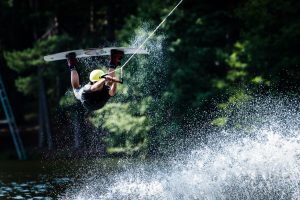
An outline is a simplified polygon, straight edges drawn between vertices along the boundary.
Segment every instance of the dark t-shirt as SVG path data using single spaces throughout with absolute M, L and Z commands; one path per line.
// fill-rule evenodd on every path
M 91 111 L 99 109 L 103 107 L 107 102 L 111 96 L 109 94 L 110 87 L 105 85 L 104 85 L 102 90 L 101 91 L 97 91 L 93 92 L 89 90 L 91 89 L 85 89 L 82 94 L 81 101 L 83 105 L 87 110 Z M 89 86 L 86 85 L 85 88 L 90 88 L 91 85 Z

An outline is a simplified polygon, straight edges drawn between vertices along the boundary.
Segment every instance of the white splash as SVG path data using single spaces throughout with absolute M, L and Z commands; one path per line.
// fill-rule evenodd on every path
M 300 128 L 298 108 L 294 105 L 287 106 L 279 102 L 266 101 L 270 109 L 276 112 L 266 112 L 263 102 L 257 106 L 259 115 L 263 118 L 263 122 L 259 120 L 252 124 L 248 120 L 248 126 L 245 130 L 241 129 L 229 128 L 209 134 L 208 142 L 199 144 L 189 151 L 173 157 L 171 161 L 150 162 L 138 165 L 130 163 L 123 163 L 124 171 L 100 178 L 92 178 L 76 189 L 71 189 L 66 195 L 67 199 L 158 199 L 170 200 L 177 199 L 210 199 L 214 200 L 223 199 L 290 199 L 295 200 L 300 199 Z M 254 112 L 255 104 L 250 109 L 253 113 L 245 116 L 246 107 L 242 110 L 247 121 Z M 248 133 L 251 126 L 251 134 Z

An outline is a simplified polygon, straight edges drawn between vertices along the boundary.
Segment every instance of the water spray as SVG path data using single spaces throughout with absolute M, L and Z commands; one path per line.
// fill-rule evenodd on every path
M 99 199 L 104 200 L 127 199 L 169 200 L 178 199 L 209 199 L 213 200 L 224 199 L 236 199 L 251 200 L 255 199 L 278 200 L 299 200 L 300 194 L 300 146 L 300 112 L 300 101 L 297 97 L 283 96 L 270 97 L 260 96 L 238 107 L 231 107 L 231 113 L 229 117 L 235 122 L 223 128 L 214 129 L 198 128 L 193 125 L 193 130 L 187 128 L 183 130 L 195 136 L 189 139 L 185 138 L 185 147 L 172 156 L 159 159 L 155 162 L 151 159 L 139 162 L 135 159 L 129 159 L 119 160 L 117 169 L 112 173 L 103 173 L 103 169 L 99 169 L 100 163 L 91 168 L 88 174 L 79 185 L 68 190 L 61 199 L 74 200 L 90 200 Z M 205 142 L 197 139 L 205 135 L 207 137 Z M 171 144 L 169 148 L 180 149 L 179 147 Z
M 155 33 L 161 26 L 166 20 L 177 8 L 183 1 L 184 0 L 180 0 L 180 1 L 168 14 L 160 23 L 150 34 L 142 43 L 135 51 L 127 60 L 119 69 L 114 70 L 110 72 L 107 73 L 110 74 L 119 70 L 121 70 L 121 79 L 123 75 L 123 69 L 136 54 L 144 45 Z

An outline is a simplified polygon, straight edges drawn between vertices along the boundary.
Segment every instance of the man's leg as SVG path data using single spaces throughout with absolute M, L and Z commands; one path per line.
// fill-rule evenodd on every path
M 113 49 L 112 51 L 111 49 L 111 56 L 109 65 L 109 69 L 108 74 L 113 78 L 115 78 L 116 77 L 115 70 L 117 66 L 121 65 L 121 60 L 123 57 L 125 52 Z M 110 96 L 114 96 L 116 93 L 117 87 L 117 83 L 115 82 L 109 81 L 108 84 L 111 88 L 109 92 Z
M 74 70 L 71 70 L 71 84 L 73 89 L 78 89 L 80 87 L 79 76 L 79 75 L 76 69 L 72 69 Z
M 124 52 L 120 50 L 114 49 L 111 50 L 111 55 L 109 65 L 109 67 L 114 69 L 118 66 L 121 65 L 121 61 L 124 55 Z
M 78 89 L 80 87 L 79 76 L 79 75 L 76 69 L 77 62 L 76 55 L 74 52 L 70 52 L 72 53 L 67 54 L 67 63 L 69 68 L 71 72 L 71 84 L 73 88 L 74 89 Z
M 110 60 L 109 64 L 108 68 L 109 66 L 109 72 L 108 72 L 110 76 L 115 77 L 115 72 L 114 72 L 117 67 L 117 66 L 121 65 L 121 61 L 124 55 L 124 52 L 116 49 L 112 49 L 111 52 Z

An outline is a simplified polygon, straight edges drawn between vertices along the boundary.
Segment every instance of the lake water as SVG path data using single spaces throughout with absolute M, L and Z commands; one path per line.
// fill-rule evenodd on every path
M 58 167 L 59 164 L 55 164 L 51 162 L 31 161 L 0 161 L 0 199 L 54 199 L 63 193 L 66 188 L 73 184 L 76 177 L 73 173 L 64 172 L 63 168 Z
M 101 159 L 57 161 L 53 162 L 45 161 L 41 162 L 35 161 L 0 161 L 0 199 L 44 199 L 83 200 L 150 199 L 148 200 L 167 199 L 171 200 L 208 199 L 216 200 L 221 199 L 239 199 L 284 200 L 288 199 L 295 200 L 300 200 L 300 133 L 298 128 L 291 130 L 291 135 L 281 135 L 282 131 L 278 129 L 257 129 L 257 137 L 239 137 L 229 138 L 234 134 L 230 132 L 224 132 L 212 137 L 211 142 L 165 160 L 150 160 L 144 161 L 129 159 Z M 224 133 L 224 137 L 219 136 Z
M 125 199 L 170 200 L 208 199 L 213 200 L 225 199 L 266 200 L 300 200 L 300 103 L 268 99 L 261 102 L 255 102 L 248 106 L 246 105 L 238 112 L 233 115 L 237 120 L 233 127 L 229 126 L 221 129 L 208 130 L 206 142 L 199 142 L 195 140 L 187 141 L 181 145 L 170 142 L 170 146 L 179 151 L 163 159 L 154 160 L 114 159 L 104 159 L 98 158 L 82 160 L 48 161 L 0 161 L 0 199 L 47 199 L 80 200 L 121 200 Z M 201 136 L 206 132 L 200 129 L 190 133 Z
M 89 167 L 94 167 L 95 163 L 97 164 L 97 168 L 104 173 L 108 173 L 113 170 L 114 166 L 119 162 L 113 159 L 101 159 L 96 161 L 73 160 L 59 161 L 0 161 L 0 199 L 56 199 L 61 198 L 67 188 L 73 187 L 81 182 L 84 174 L 89 174 Z

